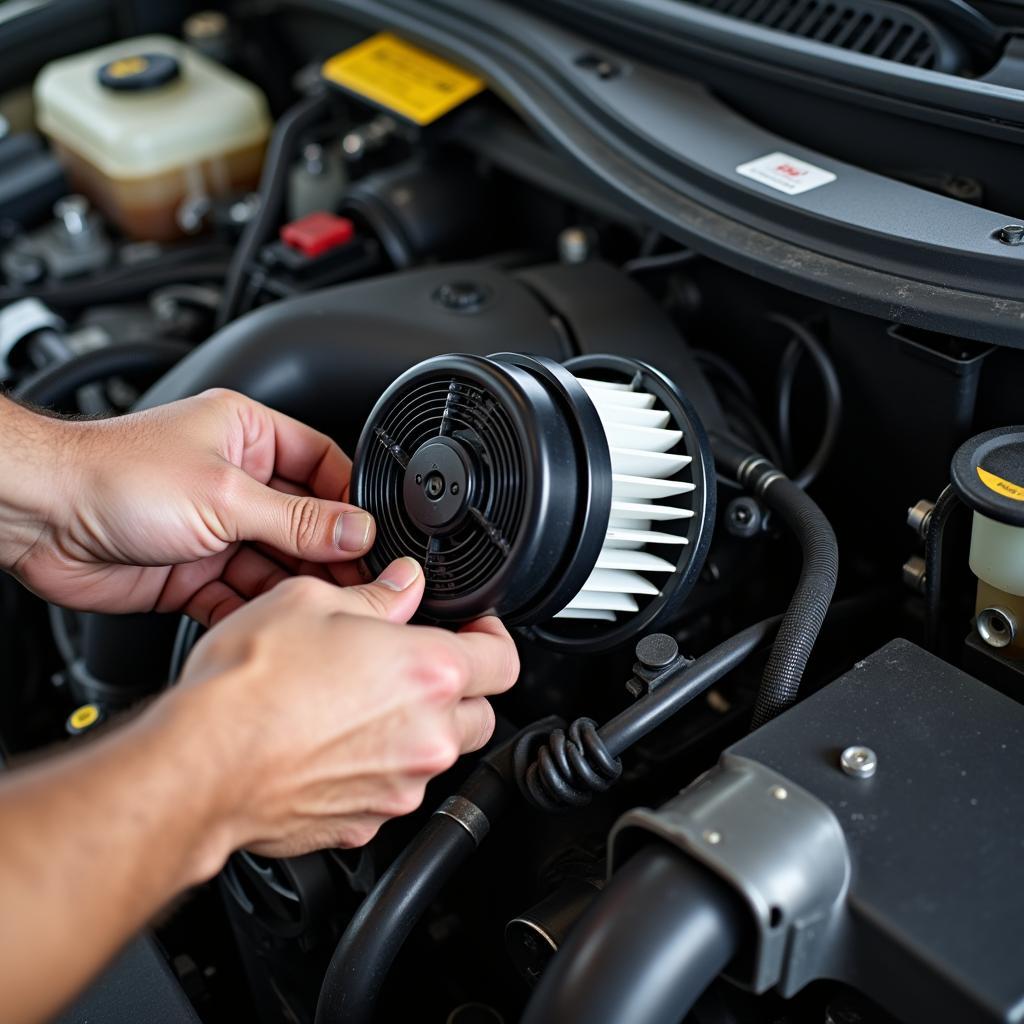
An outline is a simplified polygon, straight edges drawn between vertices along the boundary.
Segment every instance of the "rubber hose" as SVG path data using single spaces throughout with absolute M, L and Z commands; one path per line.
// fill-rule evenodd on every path
M 65 407 L 79 388 L 113 376 L 159 375 L 167 371 L 192 350 L 192 346 L 184 342 L 164 340 L 160 341 L 116 344 L 84 353 L 66 361 L 45 368 L 24 379 L 13 391 L 14 397 L 41 406 Z
M 479 837 L 474 837 L 466 826 L 447 814 L 442 806 L 390 866 L 362 903 L 339 941 L 324 978 L 316 1009 L 315 1024 L 366 1024 L 372 1019 L 380 989 L 394 960 L 414 926 L 460 866 L 476 852 Z M 459 790 L 459 795 L 474 804 L 491 822 L 502 812 L 509 795 L 505 785 L 495 770 L 485 763 L 479 766 Z
M 838 546 L 833 529 L 818 505 L 764 457 L 745 449 L 729 439 L 717 437 L 713 441 L 716 458 L 723 469 L 764 502 L 793 532 L 802 550 L 802 567 L 796 587 L 778 630 L 760 685 L 755 705 L 753 727 L 759 727 L 795 703 L 806 666 L 834 593 L 838 574 Z
M 217 327 L 224 326 L 236 316 L 244 291 L 249 269 L 261 246 L 269 240 L 283 216 L 290 167 L 304 133 L 330 110 L 331 96 L 325 91 L 301 101 L 292 107 L 277 121 L 264 162 L 258 191 L 260 202 L 257 212 L 244 229 L 231 262 L 217 318 Z
M 737 895 L 709 871 L 669 846 L 657 844 L 643 848 L 620 868 L 573 929 L 544 972 L 520 1024 L 678 1024 L 711 983 L 734 957 L 743 938 L 745 915 Z
M 680 669 L 678 674 L 662 683 L 649 694 L 637 700 L 602 726 L 599 733 L 611 755 L 616 757 L 655 729 L 738 666 L 766 640 L 780 623 L 782 617 L 776 616 L 747 627 Z

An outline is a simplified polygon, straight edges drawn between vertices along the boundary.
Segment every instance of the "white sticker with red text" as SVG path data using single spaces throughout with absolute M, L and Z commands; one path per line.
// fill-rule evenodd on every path
M 739 165 L 736 169 L 737 173 L 789 195 L 796 195 L 830 183 L 836 179 L 836 174 L 781 152 L 774 152 L 749 162 Z

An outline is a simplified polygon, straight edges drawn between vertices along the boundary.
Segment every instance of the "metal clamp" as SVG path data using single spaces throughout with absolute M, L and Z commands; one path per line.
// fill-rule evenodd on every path
M 819 975 L 820 960 L 829 944 L 822 940 L 831 929 L 838 926 L 850 877 L 850 861 L 844 833 L 834 814 L 823 802 L 777 773 L 753 760 L 725 753 L 717 766 L 658 810 L 638 808 L 627 812 L 615 825 L 609 838 L 609 863 L 613 870 L 643 842 L 643 832 L 657 834 L 705 865 L 737 890 L 750 910 L 756 938 L 752 950 L 740 959 L 733 971 L 734 979 L 760 993 L 777 986 L 782 995 L 789 996 Z
M 21 341 L 38 331 L 47 329 L 60 332 L 65 329 L 64 321 L 39 300 L 31 296 L 13 302 L 0 310 L 0 379 L 6 378 L 11 373 L 8 361 L 11 354 Z

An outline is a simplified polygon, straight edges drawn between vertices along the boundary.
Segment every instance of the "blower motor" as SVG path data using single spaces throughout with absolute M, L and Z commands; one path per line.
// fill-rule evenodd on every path
M 560 364 L 545 358 L 503 352 L 489 357 L 455 354 L 427 359 L 398 378 L 377 402 L 359 440 L 354 461 L 351 499 L 376 517 L 377 540 L 366 561 L 375 574 L 396 557 L 413 556 L 424 566 L 426 585 L 420 616 L 436 623 L 461 623 L 491 613 L 557 647 L 579 651 L 609 649 L 675 615 L 700 573 L 710 541 L 715 511 L 714 468 L 707 435 L 689 402 L 665 376 L 642 362 L 617 356 L 589 355 Z

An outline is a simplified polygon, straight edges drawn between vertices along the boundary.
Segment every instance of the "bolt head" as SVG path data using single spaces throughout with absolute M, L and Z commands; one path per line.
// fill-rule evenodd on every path
M 843 750 L 840 759 L 840 766 L 843 772 L 852 777 L 862 779 L 871 778 L 877 770 L 878 760 L 876 754 L 871 748 L 860 745 L 852 745 Z
M 770 795 L 775 799 L 781 801 L 788 799 L 788 792 L 784 786 L 777 785 L 770 788 Z
M 1024 225 L 1018 224 L 1008 224 L 999 229 L 997 238 L 1004 244 L 1014 246 L 1024 244 Z
M 703 839 L 710 845 L 717 845 L 721 843 L 723 837 L 719 831 L 710 828 L 703 833 Z

